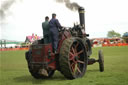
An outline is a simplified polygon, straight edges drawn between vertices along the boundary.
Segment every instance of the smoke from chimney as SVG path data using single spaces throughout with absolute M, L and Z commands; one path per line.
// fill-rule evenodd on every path
M 71 10 L 73 11 L 77 11 L 80 6 L 75 2 L 71 3 L 70 0 L 56 0 L 56 2 L 61 3 L 65 3 L 65 6 Z
M 19 1 L 17 0 L 3 0 L 1 1 L 0 12 L 0 19 L 4 19 L 8 13 L 11 6 L 17 1 Z M 19 0 L 20 1 L 22 0 Z

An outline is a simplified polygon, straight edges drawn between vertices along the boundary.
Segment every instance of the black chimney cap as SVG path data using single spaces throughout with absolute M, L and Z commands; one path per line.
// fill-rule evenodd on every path
M 84 7 L 79 7 L 79 11 L 82 10 L 84 10 Z

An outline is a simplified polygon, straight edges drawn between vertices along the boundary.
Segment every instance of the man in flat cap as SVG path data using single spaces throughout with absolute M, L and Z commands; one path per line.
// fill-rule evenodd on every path
M 56 14 L 53 13 L 52 16 L 52 18 L 49 23 L 50 26 L 51 38 L 53 49 L 55 53 L 57 52 L 58 40 L 59 34 L 58 30 L 62 28 L 62 27 L 59 22 L 57 18 L 56 20 Z

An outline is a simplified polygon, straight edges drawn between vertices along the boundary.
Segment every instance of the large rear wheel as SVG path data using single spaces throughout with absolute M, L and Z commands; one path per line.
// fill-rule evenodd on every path
M 80 39 L 72 38 L 68 38 L 70 39 L 67 39 L 64 41 L 60 50 L 60 60 L 59 58 L 61 72 L 65 77 L 69 79 L 73 79 L 81 77 L 85 74 L 87 65 L 87 53 L 85 47 L 83 43 Z

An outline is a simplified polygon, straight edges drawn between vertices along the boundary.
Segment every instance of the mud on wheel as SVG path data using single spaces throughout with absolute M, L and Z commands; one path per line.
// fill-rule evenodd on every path
M 59 58 L 61 72 L 65 77 L 69 79 L 73 79 L 81 77 L 85 74 L 87 65 L 87 53 L 84 45 L 82 41 L 83 40 L 81 40 L 78 38 L 70 38 L 68 39 L 67 39 L 64 41 L 60 50 L 60 60 Z
M 30 51 L 26 52 L 26 58 L 28 65 L 28 67 L 29 71 L 34 78 L 39 79 L 49 78 L 53 76 L 54 72 L 54 70 L 47 70 L 48 74 L 48 76 L 44 76 L 40 74 L 39 73 L 39 72 L 41 68 L 37 68 L 32 65 L 31 66 L 32 58 L 32 52 L 29 50 Z

